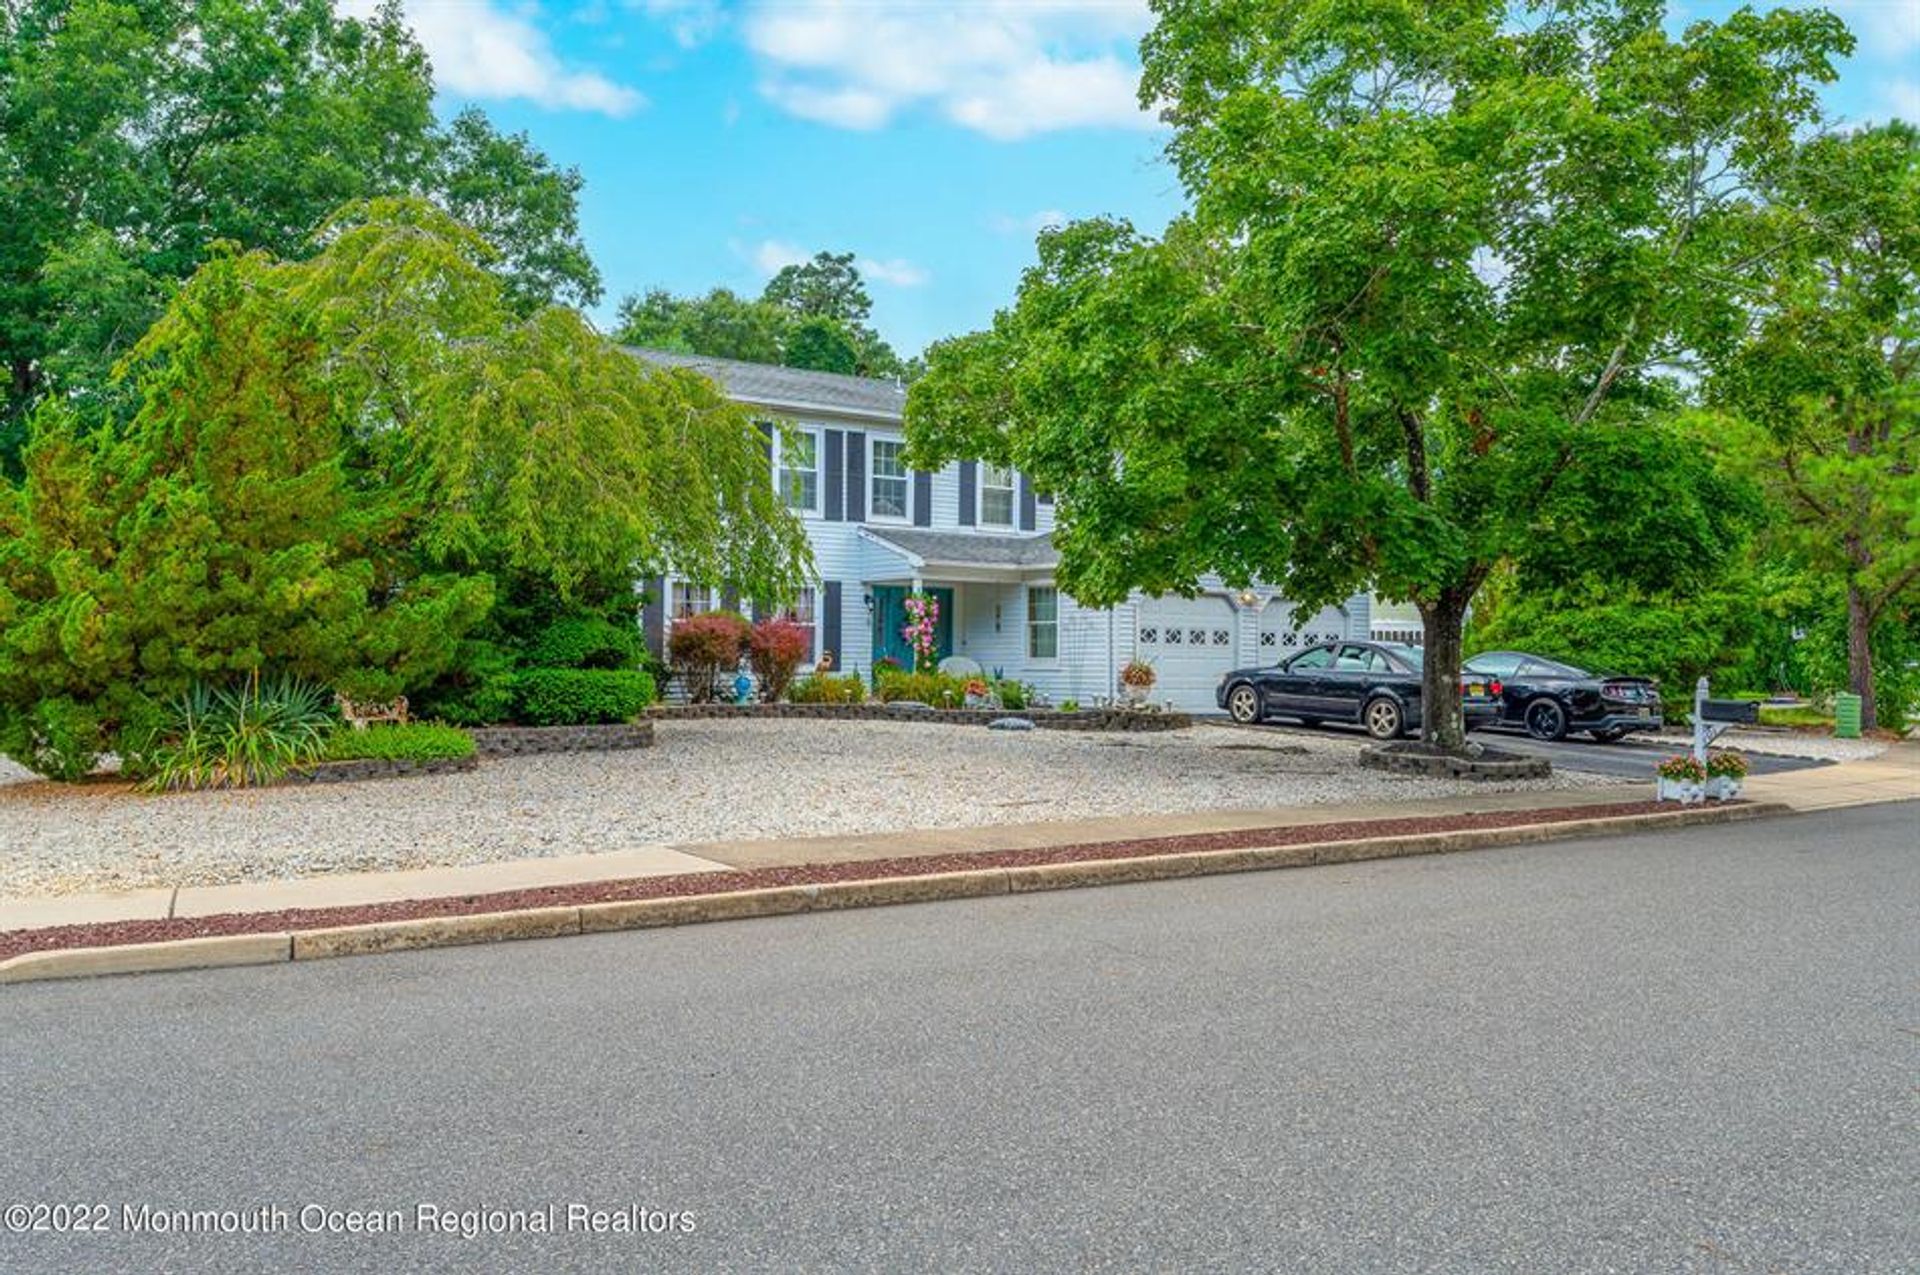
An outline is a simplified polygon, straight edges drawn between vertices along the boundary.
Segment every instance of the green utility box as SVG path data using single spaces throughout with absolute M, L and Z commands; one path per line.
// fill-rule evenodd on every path
M 1836 738 L 1857 739 L 1861 736 L 1862 699 L 1859 695 L 1851 693 L 1839 693 L 1834 696 L 1835 726 L 1834 733 Z

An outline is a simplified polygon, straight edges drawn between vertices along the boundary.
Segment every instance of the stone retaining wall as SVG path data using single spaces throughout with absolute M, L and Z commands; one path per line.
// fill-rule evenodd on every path
M 1038 729 L 1097 731 L 1168 731 L 1192 726 L 1189 714 L 1111 709 L 1084 709 L 1068 712 L 1052 709 L 1010 710 L 979 708 L 937 709 L 874 702 L 855 704 L 687 704 L 657 705 L 647 711 L 650 717 L 661 720 L 776 719 L 887 721 L 985 726 L 1008 717 L 1030 721 Z
M 462 758 L 414 759 L 362 759 L 321 763 L 308 770 L 291 772 L 281 782 L 291 784 L 320 784 L 391 778 L 410 777 L 470 771 L 478 767 L 478 759 L 475 755 Z
M 500 726 L 471 730 L 479 754 L 486 757 L 519 756 L 552 753 L 609 751 L 650 747 L 654 742 L 654 726 L 649 720 L 632 723 L 545 727 Z
M 1427 751 L 1418 744 L 1401 743 L 1366 747 L 1360 751 L 1359 762 L 1364 767 L 1424 777 L 1491 781 L 1541 779 L 1551 777 L 1551 765 L 1546 759 L 1490 750 L 1478 757 L 1466 757 Z

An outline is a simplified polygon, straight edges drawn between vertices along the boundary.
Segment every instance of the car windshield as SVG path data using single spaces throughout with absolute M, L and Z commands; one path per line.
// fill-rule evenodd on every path
M 1423 666 L 1423 653 L 1421 648 L 1396 644 L 1388 644 L 1383 647 L 1396 659 L 1415 671 L 1421 670 Z
M 1535 656 L 1529 656 L 1527 661 L 1528 671 L 1538 671 L 1557 676 L 1580 679 L 1590 677 L 1589 673 L 1577 667 Z

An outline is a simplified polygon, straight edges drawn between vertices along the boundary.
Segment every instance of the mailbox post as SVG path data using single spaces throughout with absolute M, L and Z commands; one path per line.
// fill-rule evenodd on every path
M 1759 719 L 1759 704 L 1750 700 L 1716 700 L 1709 698 L 1709 679 L 1703 675 L 1697 680 L 1693 714 L 1693 756 L 1704 766 L 1707 760 L 1708 746 L 1715 739 L 1734 726 L 1756 724 Z

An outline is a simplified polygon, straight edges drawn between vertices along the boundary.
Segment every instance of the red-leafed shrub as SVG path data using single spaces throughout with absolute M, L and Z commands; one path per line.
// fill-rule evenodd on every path
M 811 647 L 811 631 L 798 623 L 784 618 L 771 618 L 755 623 L 748 638 L 748 653 L 752 668 L 759 680 L 762 697 L 770 703 L 781 700 L 793 680 L 800 664 L 807 658 Z
M 713 612 L 675 620 L 668 643 L 669 660 L 673 671 L 680 679 L 690 700 L 697 703 L 711 702 L 720 693 L 722 681 L 732 675 L 746 649 L 751 628 L 742 616 L 731 612 Z

